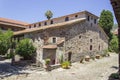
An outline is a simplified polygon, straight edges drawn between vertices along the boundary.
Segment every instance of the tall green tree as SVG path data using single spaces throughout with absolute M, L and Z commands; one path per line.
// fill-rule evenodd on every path
M 118 37 L 114 35 L 113 34 L 111 41 L 110 42 L 109 51 L 118 53 Z
M 10 30 L 9 30 L 5 32 L 2 32 L 0 29 L 0 55 L 2 55 L 6 54 L 8 50 L 11 46 L 12 45 L 11 41 L 12 35 L 13 37 L 13 32 Z
M 99 24 L 103 29 L 110 39 L 110 41 L 112 37 L 111 30 L 112 28 L 114 23 L 113 18 L 112 12 L 111 12 L 108 10 L 103 10 L 101 13 L 99 21 Z
M 22 39 L 24 40 L 20 40 L 20 41 L 17 45 L 16 49 L 15 50 L 16 54 L 18 54 L 23 57 L 23 58 L 27 60 L 27 59 L 31 59 L 33 55 L 34 52 L 35 54 L 36 49 L 33 45 L 31 41 L 29 40 L 31 39 Z
M 48 20 L 52 18 L 53 16 L 53 15 L 52 11 L 48 10 L 49 11 L 46 11 L 45 15 Z

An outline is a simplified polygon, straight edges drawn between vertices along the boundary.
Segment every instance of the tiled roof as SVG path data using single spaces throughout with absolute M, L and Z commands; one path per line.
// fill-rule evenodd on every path
M 23 26 L 30 24 L 25 22 L 14 20 L 5 18 L 1 18 L 0 16 L 0 22 L 2 22 L 14 24 L 21 25 L 25 25 Z
M 75 13 L 62 16 L 55 18 L 49 19 L 53 21 L 56 20 L 56 21 L 62 18 L 69 17 L 73 15 L 77 15 L 80 14 L 78 15 L 83 14 L 89 14 L 96 17 L 96 18 L 100 18 L 99 17 L 87 11 L 80 11 L 82 12 L 77 12 Z M 41 21 L 30 24 L 29 25 L 31 25 L 39 23 L 46 22 L 50 20 L 43 20 L 45 21 Z M 29 27 L 30 26 L 28 26 L 28 27 Z
M 44 45 L 43 48 L 50 49 L 56 49 L 57 47 L 57 45 Z
M 61 40 L 57 42 L 57 46 L 58 45 L 64 42 L 66 40 Z
M 85 21 L 87 19 L 85 18 L 79 18 L 81 19 L 77 19 L 65 22 L 54 24 L 46 26 L 38 27 L 40 28 L 27 29 L 20 31 L 14 32 L 14 35 L 17 35 L 29 33 L 39 31 L 51 28 L 56 28 L 63 27 L 67 25 L 71 25 L 75 23 L 82 22 L 80 21 Z

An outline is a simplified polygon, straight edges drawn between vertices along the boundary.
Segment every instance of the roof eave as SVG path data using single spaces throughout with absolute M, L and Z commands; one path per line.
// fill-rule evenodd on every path
M 59 23 L 54 24 L 46 26 L 43 26 L 39 28 L 27 29 L 20 31 L 14 32 L 14 35 L 19 35 L 23 34 L 30 33 L 38 31 L 40 31 L 51 28 L 58 28 L 64 26 L 62 27 L 69 25 L 70 25 L 81 22 L 81 21 L 85 21 L 87 19 L 85 18 L 79 18 L 81 19 L 77 19 L 65 22 Z

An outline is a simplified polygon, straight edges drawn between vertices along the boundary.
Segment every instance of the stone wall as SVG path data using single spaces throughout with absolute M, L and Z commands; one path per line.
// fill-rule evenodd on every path
M 61 62 L 60 61 L 61 55 L 63 55 L 64 60 L 68 60 L 68 53 L 71 53 L 71 62 L 79 61 L 81 57 L 83 57 L 85 55 L 92 55 L 97 54 L 97 53 L 102 51 L 108 48 L 108 39 L 104 32 L 103 31 L 97 24 L 97 17 L 90 14 L 84 14 L 85 19 L 86 17 L 86 21 L 81 21 L 83 22 L 73 24 L 69 26 L 60 27 L 56 28 L 51 28 L 38 32 L 30 33 L 25 35 L 25 37 L 28 37 L 32 39 L 34 44 L 37 48 L 36 61 L 43 63 L 44 63 L 43 56 L 44 52 L 43 47 L 45 45 L 53 44 L 51 45 L 57 45 L 56 53 L 56 57 L 55 62 L 56 64 Z M 53 38 L 57 38 L 56 39 L 55 43 L 52 42 Z M 58 43 L 63 40 L 64 40 L 64 42 L 59 44 Z M 76 15 L 74 15 L 69 18 L 72 19 L 74 18 L 72 17 Z M 78 17 L 82 17 L 84 15 L 82 15 Z M 62 20 L 62 19 L 60 20 L 61 22 Z M 57 21 L 59 22 L 59 20 Z
M 30 29 L 40 27 L 48 25 L 50 25 L 58 23 L 65 22 L 67 17 L 68 17 L 68 20 L 66 21 L 68 21 L 80 18 L 84 18 L 85 16 L 85 11 L 81 12 L 80 12 L 68 15 L 56 18 L 54 18 L 52 19 L 39 22 L 28 25 L 27 29 L 28 28 L 32 28 Z M 51 22 L 52 22 L 52 23 L 51 24 Z
M 71 25 L 72 26 L 68 26 L 57 28 L 51 29 L 47 29 L 38 33 L 39 32 L 35 33 L 32 33 L 25 37 L 29 37 L 32 38 L 33 41 L 35 46 L 37 47 L 37 57 L 36 59 L 42 62 L 44 62 L 43 57 L 43 48 L 42 48 L 45 44 L 44 45 L 45 40 L 44 40 L 45 38 L 43 37 L 47 37 L 48 44 L 49 43 L 51 43 L 51 39 L 52 37 L 56 37 L 58 42 L 60 40 L 64 38 L 65 38 L 64 44 L 60 47 L 59 45 L 56 51 L 56 61 L 57 59 L 56 63 L 60 62 L 58 61 L 60 57 L 61 54 L 63 54 L 64 58 L 64 60 L 68 60 L 68 53 L 70 52 L 72 53 L 71 60 L 72 62 L 79 61 L 81 56 L 86 55 L 96 54 L 97 53 L 103 50 L 108 48 L 108 44 L 107 40 L 108 41 L 106 36 L 105 35 L 98 26 L 95 25 L 97 24 L 95 24 L 91 26 L 91 22 L 87 21 L 86 21 L 84 22 L 83 22 Z M 90 46 L 92 46 L 92 48 L 90 51 Z

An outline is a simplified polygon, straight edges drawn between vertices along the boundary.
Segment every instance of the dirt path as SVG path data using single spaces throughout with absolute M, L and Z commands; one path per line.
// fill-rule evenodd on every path
M 118 66 L 118 55 L 116 54 L 111 54 L 111 56 L 110 57 L 106 57 L 99 60 L 94 60 L 96 61 L 91 60 L 90 62 L 86 62 L 83 64 L 81 64 L 77 62 L 72 64 L 72 65 L 71 69 L 61 69 L 63 68 L 56 69 L 50 72 L 41 71 L 37 71 L 28 75 L 27 77 L 23 76 L 18 75 L 20 76 L 19 77 L 15 75 L 5 79 L 3 80 L 108 80 L 108 76 L 109 77 L 111 73 L 117 72 L 118 68 L 117 70 Z

